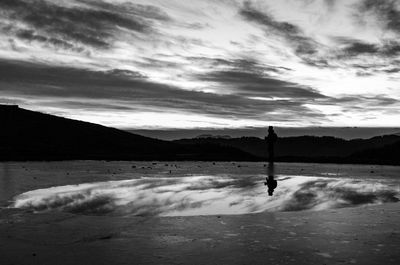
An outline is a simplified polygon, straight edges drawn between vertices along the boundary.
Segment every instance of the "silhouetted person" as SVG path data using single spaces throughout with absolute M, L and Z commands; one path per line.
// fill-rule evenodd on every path
M 274 145 L 278 138 L 277 134 L 274 131 L 273 126 L 269 126 L 268 132 L 268 136 L 264 138 L 267 142 L 268 148 L 268 161 L 273 163 L 274 161 Z

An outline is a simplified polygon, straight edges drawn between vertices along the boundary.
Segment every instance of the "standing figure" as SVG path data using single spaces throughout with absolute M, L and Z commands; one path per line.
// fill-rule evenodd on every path
M 273 163 L 274 161 L 274 145 L 277 140 L 278 136 L 277 135 L 274 131 L 273 126 L 269 126 L 268 132 L 268 136 L 264 138 L 267 142 L 268 146 L 268 161 Z

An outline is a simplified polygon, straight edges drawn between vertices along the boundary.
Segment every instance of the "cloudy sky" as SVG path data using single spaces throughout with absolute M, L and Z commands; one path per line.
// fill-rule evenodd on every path
M 64 0 L 0 0 L 0 103 L 15 103 L 30 109 L 126 129 L 209 128 L 232 128 L 276 126 L 397 126 L 400 119 L 400 0 L 255 0 L 251 1 L 231 0 Z

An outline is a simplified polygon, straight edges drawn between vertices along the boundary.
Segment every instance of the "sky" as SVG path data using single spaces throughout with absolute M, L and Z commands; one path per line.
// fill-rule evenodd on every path
M 251 0 L 198 0 L 194 1 L 174 0 L 0 0 L 0 103 L 17 104 L 24 108 L 125 129 L 225 129 L 262 128 L 270 125 L 288 127 L 324 126 L 329 127 L 359 126 L 364 127 L 397 127 L 400 119 L 400 0 Z

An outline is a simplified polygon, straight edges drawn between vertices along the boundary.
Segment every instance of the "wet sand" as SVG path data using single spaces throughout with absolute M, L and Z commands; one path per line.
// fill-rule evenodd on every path
M 177 217 L 91 216 L 57 212 L 35 214 L 19 209 L 0 209 L 0 260 L 2 265 L 47 264 L 214 264 L 400 264 L 400 258 L 400 203 L 388 203 L 388 204 L 318 211 L 283 212 L 237 215 Z

